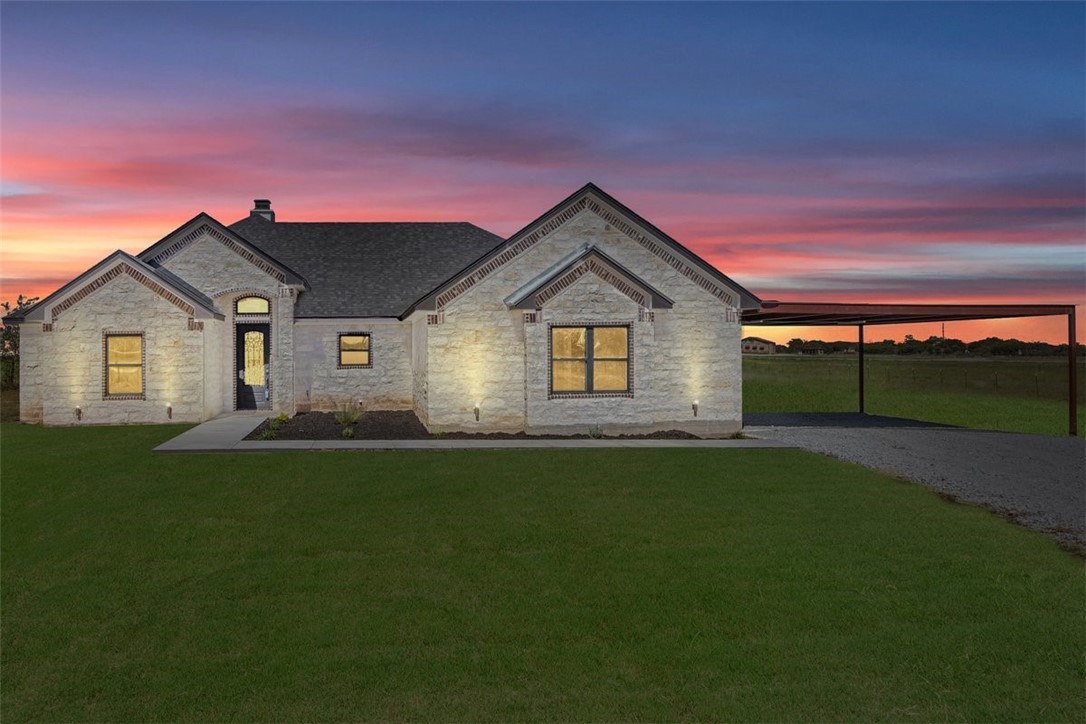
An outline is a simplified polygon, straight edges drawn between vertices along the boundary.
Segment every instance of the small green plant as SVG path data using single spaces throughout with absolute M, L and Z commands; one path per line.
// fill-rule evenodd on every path
M 273 440 L 277 439 L 278 433 L 278 428 L 272 428 L 269 424 L 269 426 L 261 432 L 258 436 L 258 440 Z
M 276 418 L 270 418 L 267 423 L 266 429 L 273 432 L 277 432 L 281 426 L 281 422 Z
M 290 419 L 289 415 L 283 413 L 274 418 L 277 423 L 281 425 L 287 423 Z
M 360 406 L 356 403 L 352 401 L 340 403 L 334 415 L 338 424 L 346 426 L 356 424 L 361 417 L 363 412 Z
M 346 425 L 341 431 L 341 437 L 345 439 L 353 438 L 354 434 L 354 428 Z
M 603 437 L 603 431 L 601 425 L 597 424 L 589 428 L 587 433 L 590 438 L 595 439 L 599 439 Z
M 437 439 L 444 439 L 446 435 L 444 431 L 439 431 L 434 433 L 434 438 Z

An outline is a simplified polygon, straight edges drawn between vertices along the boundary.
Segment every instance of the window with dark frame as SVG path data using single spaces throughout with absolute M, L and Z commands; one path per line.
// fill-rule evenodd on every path
M 371 335 L 367 333 L 344 333 L 339 335 L 338 351 L 339 357 L 338 367 L 342 368 L 359 367 L 372 367 L 371 346 Z
M 105 388 L 104 393 L 106 398 L 125 398 L 142 397 L 144 393 L 143 334 L 106 334 L 104 347 L 105 355 Z
M 623 393 L 629 391 L 629 328 L 625 326 L 553 326 L 551 330 L 551 392 L 556 394 L 569 393 Z
M 235 315 L 245 315 L 256 314 L 265 315 L 270 314 L 270 304 L 268 299 L 257 296 L 240 297 L 235 303 Z

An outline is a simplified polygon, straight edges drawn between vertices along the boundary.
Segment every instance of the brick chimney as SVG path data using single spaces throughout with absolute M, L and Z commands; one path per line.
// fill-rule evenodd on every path
M 271 201 L 267 199 L 256 199 L 254 202 L 254 208 L 250 213 L 250 217 L 261 217 L 269 221 L 274 222 L 275 220 L 275 214 L 271 207 Z

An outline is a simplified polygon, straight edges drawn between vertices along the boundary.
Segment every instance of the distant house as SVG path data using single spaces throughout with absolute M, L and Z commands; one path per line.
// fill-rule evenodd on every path
M 258 200 L 247 217 L 227 226 L 203 212 L 135 256 L 118 250 L 31 308 L 4 320 L 21 326 L 22 348 L 21 420 L 52 425 L 199 422 L 233 410 L 260 409 L 272 414 L 325 409 L 360 400 L 371 409 L 413 410 L 430 430 L 573 432 L 592 426 L 635 432 L 678 429 L 704 434 L 729 434 L 741 428 L 740 310 L 761 305 L 753 294 L 594 185 L 588 184 L 505 240 L 469 223 L 298 223 L 277 221 L 269 200 Z
M 742 339 L 742 353 L 747 354 L 776 354 L 776 343 L 772 341 L 757 337 L 746 337 Z
M 826 353 L 825 347 L 822 343 L 808 342 L 801 347 L 801 354 L 806 355 L 822 355 Z

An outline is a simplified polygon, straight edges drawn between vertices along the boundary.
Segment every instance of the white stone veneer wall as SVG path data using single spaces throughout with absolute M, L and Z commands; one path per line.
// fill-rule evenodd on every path
M 416 414 L 424 425 L 428 425 L 428 396 L 429 372 L 428 368 L 427 317 L 426 312 L 416 312 L 408 320 L 411 325 L 411 364 L 413 407 Z
M 20 382 L 19 391 L 20 399 L 19 420 L 26 423 L 41 423 L 43 411 L 44 340 L 41 323 L 29 322 L 20 326 L 20 369 L 19 376 Z
M 129 276 L 121 275 L 62 313 L 55 321 L 51 332 L 42 332 L 40 323 L 24 324 L 25 338 L 33 340 L 28 351 L 27 371 L 32 380 L 26 394 L 28 398 L 40 391 L 40 420 L 49 425 L 154 423 L 168 423 L 167 405 L 172 406 L 172 422 L 195 422 L 204 419 L 204 366 L 206 330 L 190 329 L 188 315 Z M 145 400 L 103 399 L 104 387 L 103 336 L 104 332 L 141 332 L 144 336 L 144 372 Z M 29 404 L 23 419 L 32 422 L 36 406 Z M 76 420 L 75 407 L 82 408 L 82 420 Z
M 233 380 L 230 370 L 223 368 L 224 342 L 227 338 L 227 325 L 224 320 L 209 319 L 203 320 L 204 330 L 204 398 L 203 419 L 209 419 L 227 411 L 223 389 L 227 382 Z
M 362 400 L 364 409 L 405 410 L 413 408 L 411 357 L 411 326 L 407 323 L 392 319 L 298 319 L 294 324 L 295 384 L 299 404 L 303 406 L 308 402 L 312 410 L 333 410 L 343 403 Z M 339 334 L 370 333 L 371 368 L 339 368 Z
M 429 381 L 426 404 L 428 425 L 433 430 L 584 430 L 601 423 L 606 431 L 641 431 L 676 428 L 704 434 L 729 434 L 741 427 L 741 329 L 736 312 L 651 252 L 613 228 L 596 215 L 586 210 L 541 240 L 535 246 L 452 301 L 445 310 L 443 323 L 426 328 Z M 630 322 L 633 342 L 634 398 L 547 399 L 547 324 Z M 525 325 L 523 312 L 509 310 L 501 300 L 586 242 L 591 242 L 674 301 L 671 310 L 655 310 L 655 321 L 638 322 L 638 305 L 594 276 L 587 275 L 546 304 L 541 322 Z M 480 421 L 474 421 L 473 406 L 480 403 Z M 693 417 L 692 401 L 699 401 L 699 417 Z

